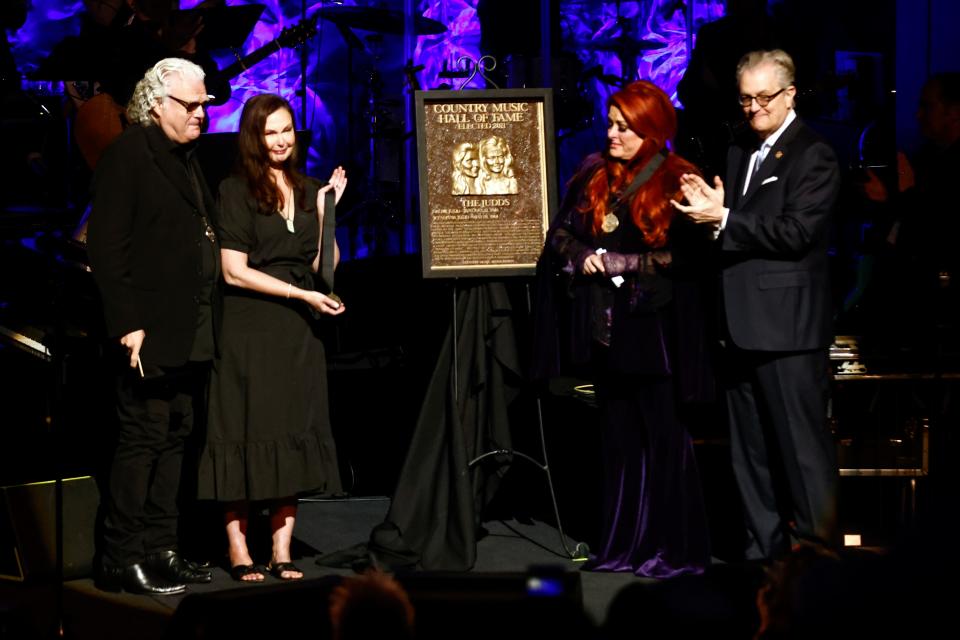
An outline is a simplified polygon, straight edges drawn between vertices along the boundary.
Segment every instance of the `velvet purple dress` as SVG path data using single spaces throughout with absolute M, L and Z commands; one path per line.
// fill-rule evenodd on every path
M 678 416 L 678 403 L 703 398 L 711 384 L 705 381 L 703 318 L 698 304 L 691 304 L 697 289 L 686 278 L 681 245 L 696 244 L 697 229 L 685 228 L 680 218 L 670 228 L 668 246 L 656 250 L 672 252 L 673 261 L 667 268 L 648 266 L 624 274 L 625 282 L 618 288 L 605 276 L 584 276 L 580 269 L 586 256 L 601 248 L 625 254 L 644 254 L 652 251 L 624 209 L 619 212 L 620 225 L 616 230 L 595 235 L 586 216 L 577 210 L 581 181 L 574 180 L 548 238 L 540 273 L 547 269 L 563 289 L 541 298 L 555 315 L 559 350 L 575 364 L 590 364 L 603 431 L 603 518 L 600 544 L 584 568 L 597 571 L 631 572 L 639 576 L 659 578 L 702 572 L 710 561 L 709 536 L 699 476 L 691 438 Z M 541 308 L 537 331 L 550 330 Z M 539 345 L 550 343 L 539 335 Z

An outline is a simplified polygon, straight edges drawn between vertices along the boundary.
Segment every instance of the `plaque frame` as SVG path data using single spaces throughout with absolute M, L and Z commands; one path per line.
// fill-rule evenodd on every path
M 534 103 L 538 110 L 534 120 L 541 151 L 538 158 L 527 158 L 527 165 L 534 165 L 534 175 L 526 177 L 527 185 L 532 178 L 540 181 L 540 198 L 535 198 L 541 229 L 538 245 L 535 249 L 538 257 L 542 249 L 547 230 L 558 208 L 558 199 L 553 112 L 553 93 L 551 88 L 513 88 L 482 90 L 432 90 L 415 92 L 418 166 L 419 175 L 422 270 L 423 278 L 485 278 L 505 276 L 532 276 L 536 270 L 536 260 L 504 263 L 478 264 L 468 259 L 462 263 L 435 265 L 433 238 L 435 198 L 431 199 L 429 161 L 432 154 L 427 142 L 430 127 L 443 128 L 426 118 L 426 108 L 433 106 L 467 104 L 520 103 Z M 498 135 L 498 129 L 483 129 L 470 134 L 476 137 Z M 450 160 L 443 163 L 444 171 L 449 172 Z M 438 152 L 450 159 L 450 151 L 444 150 Z M 502 256 L 494 256 L 494 260 L 506 258 Z

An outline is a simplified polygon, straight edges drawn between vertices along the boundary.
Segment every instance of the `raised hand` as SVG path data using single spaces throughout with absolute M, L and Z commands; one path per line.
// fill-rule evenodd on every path
M 338 166 L 333 172 L 330 179 L 327 184 L 318 191 L 317 202 L 318 211 L 323 212 L 323 201 L 327 192 L 333 188 L 335 195 L 335 203 L 339 203 L 347 185 L 347 180 L 346 173 L 342 166 Z

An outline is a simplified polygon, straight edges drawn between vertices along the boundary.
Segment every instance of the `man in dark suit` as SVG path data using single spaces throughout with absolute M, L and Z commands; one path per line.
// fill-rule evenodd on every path
M 696 222 L 715 226 L 721 264 L 721 335 L 728 361 L 726 390 L 734 471 L 744 504 L 749 539 L 746 557 L 753 559 L 772 558 L 788 550 L 792 541 L 806 539 L 833 542 L 837 473 L 834 444 L 825 419 L 829 377 L 827 351 L 832 335 L 827 256 L 827 226 L 840 183 L 834 151 L 795 115 L 794 63 L 783 50 L 750 52 L 741 59 L 737 69 L 741 109 L 755 135 L 755 146 L 734 145 L 728 153 L 725 183 L 716 176 L 712 187 L 695 175 L 684 176 L 682 190 L 688 204 L 674 204 Z
M 215 204 L 194 154 L 208 100 L 202 68 L 183 59 L 167 58 L 155 64 L 138 84 L 127 110 L 133 124 L 107 149 L 95 172 L 88 238 L 89 261 L 101 294 L 109 335 L 117 337 L 123 351 L 117 385 L 119 432 L 106 499 L 102 557 L 96 584 L 106 590 L 163 595 L 183 592 L 187 582 L 209 582 L 212 575 L 183 559 L 177 551 L 177 498 L 185 441 L 202 409 L 209 364 L 215 352 L 215 328 L 218 314 L 219 248 L 212 224 Z

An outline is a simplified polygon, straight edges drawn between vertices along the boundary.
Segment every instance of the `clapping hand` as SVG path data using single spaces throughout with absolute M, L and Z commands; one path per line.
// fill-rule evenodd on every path
M 693 174 L 682 174 L 680 182 L 680 189 L 688 205 L 682 204 L 674 199 L 670 203 L 678 210 L 687 215 L 690 219 L 699 224 L 708 224 L 719 225 L 723 219 L 724 207 L 724 187 L 722 181 L 719 177 L 715 177 L 713 187 L 707 184 L 700 176 Z

